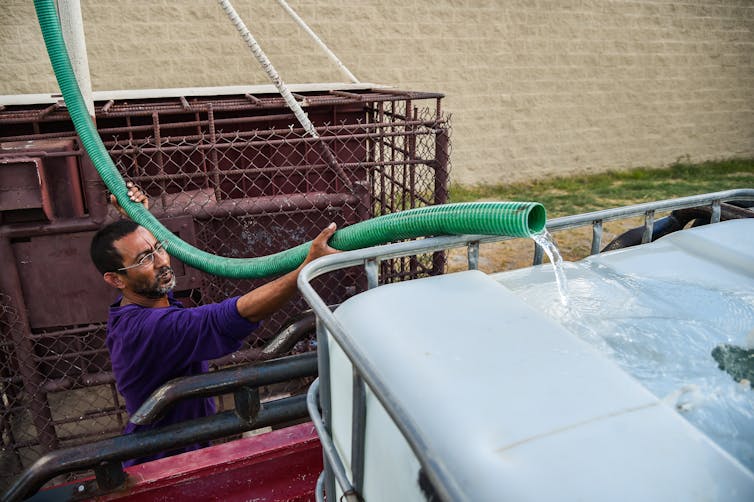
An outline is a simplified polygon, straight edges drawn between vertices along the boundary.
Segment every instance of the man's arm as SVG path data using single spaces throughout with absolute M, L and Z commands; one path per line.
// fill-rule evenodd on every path
M 258 321 L 267 317 L 279 309 L 294 296 L 297 290 L 297 278 L 302 268 L 310 262 L 319 257 L 338 252 L 326 243 L 336 230 L 335 222 L 326 227 L 313 241 L 307 257 L 301 265 L 295 270 L 245 294 L 237 302 L 236 306 L 240 315 L 251 321 Z

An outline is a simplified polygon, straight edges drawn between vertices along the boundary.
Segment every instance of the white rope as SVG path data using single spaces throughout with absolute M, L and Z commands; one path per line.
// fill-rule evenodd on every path
M 291 8 L 285 0 L 277 0 L 280 5 L 315 42 L 336 65 L 343 75 L 353 83 L 361 83 L 328 47 L 324 43 L 313 30 L 312 31 L 302 18 Z
M 303 127 L 313 138 L 320 138 L 314 126 L 300 105 L 293 96 L 257 42 L 251 34 L 228 0 L 218 0 L 219 3 L 237 29 L 248 46 L 284 99 L 287 104 Z

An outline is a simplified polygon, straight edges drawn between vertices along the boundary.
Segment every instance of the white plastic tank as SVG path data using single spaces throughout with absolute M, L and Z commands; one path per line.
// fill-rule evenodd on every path
M 378 369 L 378 379 L 389 387 L 396 403 L 407 412 L 448 484 L 466 501 L 523 500 L 754 500 L 754 473 L 678 412 L 677 402 L 649 390 L 646 383 L 637 379 L 595 333 L 573 333 L 590 323 L 563 321 L 551 270 L 544 266 L 495 276 L 472 271 L 381 286 L 346 301 L 334 313 L 358 351 Z M 630 310 L 632 322 L 657 320 L 656 303 L 634 288 L 640 271 L 653 280 L 664 277 L 722 287 L 735 279 L 740 287 L 754 293 L 754 243 L 748 243 L 749 255 L 741 257 L 736 241 L 741 234 L 754 235 L 754 221 L 738 226 L 725 223 L 675 234 L 648 245 L 611 253 L 568 267 L 569 286 L 587 295 L 592 287 L 593 302 L 582 300 L 599 317 L 615 318 Z M 419 462 L 375 396 L 367 391 L 364 497 L 367 501 L 427 500 L 418 485 Z M 347 470 L 351 464 L 352 368 L 347 358 L 330 338 L 330 359 L 333 439 Z M 621 295 L 603 298 L 607 285 L 612 283 Z M 712 307 L 697 317 L 715 316 Z M 709 275 L 699 271 L 710 266 Z

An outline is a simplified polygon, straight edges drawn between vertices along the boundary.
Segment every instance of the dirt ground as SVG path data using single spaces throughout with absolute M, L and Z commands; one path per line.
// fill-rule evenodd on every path
M 534 249 L 534 241 L 527 239 L 516 239 L 480 245 L 479 262 L 479 270 L 488 273 L 516 269 L 531 266 L 533 261 Z M 588 256 L 591 248 L 592 230 L 591 226 L 581 228 L 566 230 L 553 233 L 553 238 L 560 251 L 564 261 L 575 261 Z M 606 222 L 603 227 L 603 234 L 600 248 L 603 248 L 616 237 L 630 229 L 638 227 L 644 223 L 642 217 L 623 220 Z M 448 253 L 448 272 L 455 272 L 467 269 L 467 259 L 466 248 L 455 248 Z M 544 260 L 549 261 L 545 255 Z

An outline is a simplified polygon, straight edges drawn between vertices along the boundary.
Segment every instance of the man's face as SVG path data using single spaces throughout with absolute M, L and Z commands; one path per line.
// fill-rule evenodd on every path
M 134 232 L 129 234 L 114 242 L 114 246 L 123 259 L 123 267 L 130 267 L 119 273 L 125 284 L 124 288 L 151 299 L 161 298 L 175 287 L 175 275 L 170 263 L 170 256 L 165 252 L 154 252 L 158 243 L 154 236 L 145 228 L 140 227 Z M 151 253 L 152 259 L 147 256 Z

